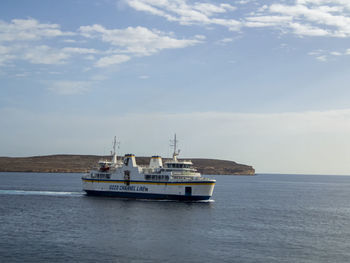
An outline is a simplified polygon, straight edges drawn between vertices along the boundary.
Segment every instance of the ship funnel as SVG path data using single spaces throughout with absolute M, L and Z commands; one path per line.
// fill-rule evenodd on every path
M 161 168 L 163 166 L 162 162 L 162 158 L 159 156 L 152 156 L 150 160 L 150 162 L 149 167 L 152 168 Z
M 130 167 L 135 167 L 137 166 L 136 162 L 135 155 L 131 154 L 126 154 L 124 158 L 124 165 Z

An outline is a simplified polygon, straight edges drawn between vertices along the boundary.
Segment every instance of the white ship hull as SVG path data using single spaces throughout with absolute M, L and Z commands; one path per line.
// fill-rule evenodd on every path
M 149 199 L 159 199 L 182 200 L 208 200 L 212 195 L 215 183 L 215 180 L 187 181 L 140 181 L 132 180 L 128 181 L 124 180 L 100 179 L 83 178 L 83 189 L 87 194 L 92 195 L 112 196 L 128 198 Z

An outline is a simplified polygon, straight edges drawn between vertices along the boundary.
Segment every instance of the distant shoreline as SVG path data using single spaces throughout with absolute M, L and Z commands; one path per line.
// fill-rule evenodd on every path
M 96 166 L 97 162 L 101 159 L 110 159 L 110 156 L 84 155 L 76 155 L 62 154 L 60 155 L 34 156 L 30 157 L 0 157 L 0 172 L 24 172 L 47 173 L 85 173 Z M 255 169 L 251 166 L 237 163 L 232 161 L 212 159 L 194 158 L 187 158 L 191 160 L 200 173 L 210 175 L 255 175 Z M 149 163 L 150 157 L 137 157 L 136 160 L 138 165 L 146 165 Z M 168 159 L 164 158 L 165 162 Z

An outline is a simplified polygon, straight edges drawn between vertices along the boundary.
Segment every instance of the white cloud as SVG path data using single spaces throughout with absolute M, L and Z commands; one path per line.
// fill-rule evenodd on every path
M 237 3 L 243 5 L 247 4 L 251 2 L 251 0 L 240 0 L 242 1 L 238 1 Z
M 66 40 L 62 40 L 62 42 L 69 43 L 77 43 L 77 41 L 73 39 L 64 39 Z
M 309 36 L 326 37 L 350 37 L 350 19 L 349 15 L 350 7 L 349 1 L 337 0 L 295 0 L 294 3 L 287 4 L 281 3 L 273 3 L 269 6 L 265 5 L 251 16 L 246 18 L 245 26 L 252 27 L 272 27 L 280 29 L 285 33 L 289 32 L 301 37 Z
M 244 25 L 248 27 L 272 27 L 290 22 L 292 21 L 292 17 L 290 16 L 255 16 L 251 17 L 247 17 L 245 22 Z
M 143 27 L 130 27 L 123 29 L 107 29 L 101 25 L 81 26 L 78 30 L 79 34 L 70 32 L 63 32 L 58 24 L 41 23 L 34 19 L 31 18 L 27 19 L 14 19 L 9 23 L 0 21 L 0 56 L 0 66 L 8 65 L 16 60 L 23 60 L 33 64 L 55 65 L 68 63 L 73 56 L 80 56 L 93 64 L 97 67 L 104 67 L 125 62 L 129 60 L 134 56 L 148 56 L 165 49 L 173 49 L 189 47 L 203 42 L 204 36 L 200 35 L 196 35 L 191 39 L 178 39 L 173 36 L 173 32 L 168 34 L 157 30 L 153 30 Z M 74 46 L 60 47 L 47 40 L 63 36 L 77 36 L 87 38 L 97 38 L 111 46 L 108 50 L 99 50 L 92 48 Z M 198 5 L 198 8 L 208 10 L 205 12 L 219 12 L 224 8 L 229 8 L 229 6 L 219 6 L 218 9 L 211 10 L 210 6 L 202 5 Z M 76 39 L 61 40 L 62 43 L 78 43 Z M 90 44 L 86 41 L 85 45 Z
M 94 54 L 100 53 L 94 49 L 72 47 L 58 48 L 54 48 L 47 45 L 40 45 L 22 44 L 15 44 L 15 43 L 7 46 L 0 45 L 0 65 L 4 65 L 8 62 L 19 60 L 23 60 L 33 64 L 57 65 L 67 63 L 68 59 L 75 55 Z
M 232 38 L 224 38 L 222 39 L 218 41 L 217 40 L 217 44 L 221 45 L 225 45 L 234 41 L 234 39 Z
M 224 19 L 216 17 L 219 14 L 224 14 L 236 10 L 236 7 L 226 3 L 216 4 L 196 2 L 192 4 L 185 0 L 157 0 L 159 1 L 151 0 L 127 0 L 128 5 L 136 10 L 164 17 L 169 21 L 178 22 L 183 25 L 191 25 L 195 24 L 210 25 L 221 25 L 227 27 L 231 30 L 239 30 L 241 24 L 238 20 L 230 18 L 231 19 Z
M 0 66 L 1 66 L 5 65 L 8 61 L 13 61 L 11 60 L 15 59 L 15 55 L 13 54 L 12 53 L 12 48 L 10 47 L 0 45 Z
M 66 47 L 62 49 L 63 52 L 67 53 L 86 54 L 95 54 L 100 52 L 94 49 L 85 48 L 73 47 Z
M 191 38 L 176 38 L 174 34 L 140 26 L 114 29 L 109 29 L 99 24 L 82 26 L 75 32 L 62 31 L 60 25 L 51 23 L 44 23 L 32 18 L 27 19 L 14 19 L 9 22 L 0 21 L 0 66 L 10 65 L 17 60 L 24 60 L 33 64 L 51 65 L 69 63 L 73 57 L 82 57 L 86 62 L 91 64 L 86 67 L 106 67 L 125 62 L 135 57 L 149 56 L 167 49 L 178 49 L 198 45 L 204 41 L 205 35 L 196 35 Z M 231 30 L 241 30 L 248 27 L 253 28 L 262 27 L 276 29 L 285 34 L 289 33 L 301 37 L 350 37 L 350 2 L 346 0 L 308 0 L 272 1 L 271 5 L 262 4 L 257 1 L 235 1 L 237 6 L 221 1 L 154 0 L 125 0 L 126 4 L 136 10 L 162 17 L 172 22 L 176 22 L 182 25 L 201 25 L 210 28 L 221 26 Z M 99 50 L 92 48 L 90 39 L 97 39 L 109 45 L 106 50 Z M 317 60 L 326 61 L 331 56 L 336 56 L 336 52 L 332 54 L 322 54 L 317 56 Z M 59 47 L 50 40 L 60 38 L 60 43 L 72 43 L 71 46 Z M 228 37 L 214 42 L 221 44 L 229 43 L 232 38 Z M 246 9 L 253 8 L 252 12 L 239 12 L 238 8 Z
M 196 2 L 193 6 L 193 9 L 198 11 L 209 17 L 219 13 L 225 13 L 228 11 L 233 11 L 237 9 L 237 8 L 228 4 L 212 5 L 214 4 L 206 3 L 200 3 Z
M 298 36 L 303 37 L 307 36 L 314 37 L 350 37 L 350 2 L 347 0 L 298 0 L 290 1 L 286 4 L 287 1 L 277 1 L 268 5 L 264 4 L 252 11 L 249 16 L 238 17 L 235 11 L 237 7 L 224 3 L 194 2 L 183 0 L 126 0 L 129 6 L 136 10 L 163 17 L 169 21 L 178 23 L 184 25 L 217 25 L 226 27 L 231 30 L 240 30 L 245 27 L 272 27 L 276 29 L 280 29 L 283 33 L 292 33 Z M 251 1 L 238 1 L 237 4 L 246 4 Z M 252 2 L 251 6 L 255 6 Z
M 328 4 L 335 5 L 339 5 L 338 7 L 336 6 L 333 7 L 338 9 L 342 7 L 342 8 L 349 9 L 350 11 L 350 2 L 347 0 L 297 0 L 296 3 L 299 4 L 304 4 L 323 5 Z
M 129 27 L 125 29 L 107 29 L 100 25 L 95 25 L 91 26 L 83 26 L 79 28 L 82 35 L 88 38 L 100 38 L 104 42 L 111 44 L 111 45 L 120 48 L 112 52 L 117 53 L 128 53 L 137 56 L 145 56 L 153 54 L 165 49 L 170 49 L 183 48 L 201 43 L 201 40 L 197 38 L 193 39 L 177 39 L 160 31 L 154 30 L 150 30 L 144 27 Z
M 341 51 L 328 51 L 320 49 L 319 50 L 315 50 L 308 53 L 308 55 L 313 56 L 318 60 L 322 62 L 326 62 L 330 60 L 334 60 L 337 57 L 347 56 L 350 55 L 350 49 L 348 49 Z
M 40 23 L 36 20 L 31 18 L 29 19 L 15 19 L 11 20 L 11 24 L 0 20 L 0 42 L 17 41 L 30 41 L 39 40 L 43 38 L 50 38 L 62 36 L 71 36 L 75 34 L 71 32 L 64 32 L 60 30 L 60 26 L 56 24 L 48 24 Z
M 306 24 L 294 23 L 290 23 L 289 26 L 293 31 L 296 35 L 301 36 L 329 36 L 329 32 L 320 28 L 314 27 L 310 25 Z
M 269 12 L 273 13 L 277 13 L 283 16 L 293 17 L 294 22 L 286 26 L 288 26 L 295 30 L 295 34 L 300 35 L 318 36 L 349 37 L 350 35 L 350 20 L 348 12 L 344 12 L 344 4 L 339 1 L 332 2 L 330 1 L 297 1 L 296 5 L 272 4 L 269 8 Z M 330 6 L 323 6 L 324 3 L 333 4 Z M 295 29 L 297 24 L 297 31 Z
M 322 56 L 317 56 L 316 59 L 322 62 L 326 62 L 328 60 L 326 55 L 320 55 Z
M 42 45 L 40 46 L 32 47 L 25 50 L 22 59 L 29 61 L 30 63 L 37 64 L 62 64 L 66 62 L 64 61 L 70 57 L 70 55 L 69 54 L 61 50 L 54 49 L 49 47 L 50 46 Z
M 83 81 L 60 81 L 52 83 L 51 83 L 49 88 L 47 89 L 59 95 L 73 95 L 82 94 L 88 92 L 90 89 L 91 83 Z
M 47 65 L 62 64 L 66 63 L 69 58 L 73 55 L 90 54 L 94 54 L 98 52 L 93 49 L 74 47 L 57 48 L 52 45 L 45 44 L 46 40 L 64 36 L 74 36 L 75 33 L 61 31 L 59 24 L 41 23 L 32 18 L 27 19 L 14 19 L 9 23 L 0 20 L 0 44 L 0 52 L 1 56 L 0 61 L 0 65 L 3 66 L 16 60 L 23 60 L 33 64 L 45 64 Z
M 117 64 L 122 64 L 120 63 L 126 62 L 130 60 L 130 57 L 126 55 L 120 55 L 116 54 L 118 55 L 113 55 L 100 58 L 96 63 L 95 66 L 98 67 L 106 67 Z
M 334 56 L 339 56 L 344 55 L 342 53 L 335 51 L 329 53 Z

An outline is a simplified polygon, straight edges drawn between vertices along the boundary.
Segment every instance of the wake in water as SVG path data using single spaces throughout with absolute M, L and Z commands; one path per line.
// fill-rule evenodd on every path
M 36 191 L 18 190 L 0 190 L 0 195 L 35 195 L 54 196 L 75 196 L 79 197 L 84 195 L 84 192 L 68 192 L 50 191 Z

